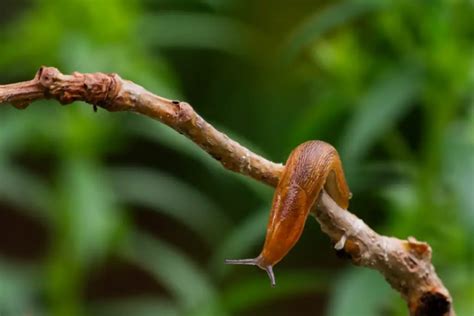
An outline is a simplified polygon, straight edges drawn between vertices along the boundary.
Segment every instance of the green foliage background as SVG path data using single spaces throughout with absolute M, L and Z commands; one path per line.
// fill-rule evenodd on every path
M 458 315 L 473 315 L 474 289 L 473 266 L 474 193 L 474 2 L 453 0 L 348 1 L 219 0 L 3 0 L 0 4 L 0 79 L 3 84 L 30 79 L 41 64 L 56 66 L 64 72 L 116 72 L 162 96 L 189 101 L 203 117 L 245 145 L 275 161 L 284 162 L 291 149 L 310 138 L 329 141 L 340 150 L 354 197 L 350 209 L 381 233 L 401 237 L 413 236 L 432 244 L 434 265 L 453 295 Z M 224 258 L 255 257 L 263 243 L 272 190 L 263 185 L 227 171 L 182 136 L 152 120 L 129 113 L 94 113 L 89 105 L 77 104 L 62 108 L 56 102 L 43 101 L 22 112 L 6 106 L 0 106 L 0 315 L 161 315 L 315 315 L 344 316 L 407 315 L 404 303 L 376 272 L 354 267 L 348 262 L 337 258 L 315 221 L 309 219 L 302 241 L 276 268 L 277 288 L 271 289 L 265 273 L 254 268 L 223 266 Z

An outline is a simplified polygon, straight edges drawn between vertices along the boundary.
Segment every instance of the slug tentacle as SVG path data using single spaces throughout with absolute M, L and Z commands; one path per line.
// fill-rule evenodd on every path
M 257 265 L 258 267 L 258 263 L 257 258 L 252 258 L 250 259 L 226 259 L 225 262 L 226 264 L 237 265 Z
M 310 141 L 300 145 L 292 151 L 288 159 L 275 191 L 263 249 L 258 257 L 253 259 L 226 260 L 227 264 L 255 265 L 266 271 L 274 287 L 275 279 L 272 268 L 292 249 L 301 236 L 307 217 L 323 188 L 340 207 L 347 209 L 351 195 L 345 179 L 340 158 L 335 148 L 323 141 Z
M 272 265 L 267 265 L 265 266 L 261 264 L 261 258 L 260 256 L 256 258 L 246 259 L 226 259 L 225 262 L 226 264 L 237 265 L 254 265 L 266 271 L 268 276 L 269 276 L 271 283 L 272 288 L 276 285 L 275 278 L 273 271 Z
M 267 272 L 268 277 L 269 277 L 271 282 L 271 286 L 274 287 L 276 286 L 275 275 L 274 277 L 273 269 L 272 265 L 267 265 L 264 270 Z

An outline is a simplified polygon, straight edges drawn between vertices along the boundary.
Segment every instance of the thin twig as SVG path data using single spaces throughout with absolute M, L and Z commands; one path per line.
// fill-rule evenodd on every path
M 194 111 L 188 103 L 171 100 L 155 95 L 135 83 L 123 79 L 116 74 L 95 73 L 91 74 L 74 73 L 70 75 L 63 75 L 55 68 L 42 66 L 33 80 L 8 85 L 0 86 L 0 103 L 10 103 L 18 108 L 25 109 L 32 101 L 52 98 L 65 105 L 75 101 L 83 101 L 110 111 L 134 111 L 160 121 L 189 138 L 228 169 L 251 177 L 259 181 L 275 187 L 284 167 L 283 165 L 274 163 L 254 153 L 217 130 Z M 347 253 L 354 264 L 378 270 L 392 287 L 398 291 L 408 304 L 410 315 L 417 316 L 455 316 L 451 296 L 437 275 L 431 261 L 431 247 L 426 243 L 417 241 L 412 236 L 405 240 L 379 235 L 353 214 L 340 208 L 327 193 L 323 192 L 313 212 L 322 229 L 332 240 L 336 249 Z

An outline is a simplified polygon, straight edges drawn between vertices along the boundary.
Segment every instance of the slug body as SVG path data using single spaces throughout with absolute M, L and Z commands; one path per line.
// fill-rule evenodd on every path
M 251 259 L 226 260 L 226 264 L 238 264 L 255 265 L 266 271 L 271 281 L 272 286 L 276 285 L 272 267 L 283 259 L 286 254 L 290 251 L 299 239 L 303 231 L 305 223 L 310 211 L 320 194 L 323 188 L 341 208 L 347 209 L 351 194 L 345 179 L 340 158 L 335 148 L 329 144 L 321 141 L 309 141 L 300 145 L 292 151 L 288 159 L 275 191 L 263 249 L 258 257 Z

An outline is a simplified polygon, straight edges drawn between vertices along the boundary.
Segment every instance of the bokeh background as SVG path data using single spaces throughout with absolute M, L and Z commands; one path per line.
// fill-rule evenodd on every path
M 29 80 L 41 65 L 57 66 L 64 72 L 115 72 L 164 97 L 189 101 L 204 118 L 253 150 L 277 162 L 284 162 L 291 149 L 309 139 L 321 139 L 333 144 L 340 150 L 353 196 L 350 209 L 380 233 L 428 241 L 433 248 L 433 262 L 452 295 L 459 316 L 474 315 L 473 241 L 474 219 L 474 2 L 461 0 L 401 1 L 227 0 L 1 0 L 0 5 L 0 83 Z M 66 316 L 87 315 L 195 315 L 310 315 L 349 316 L 406 315 L 406 305 L 377 272 L 352 266 L 349 261 L 339 258 L 315 221 L 310 218 L 300 242 L 275 269 L 278 287 L 271 289 L 266 274 L 256 268 L 224 266 L 223 259 L 252 257 L 260 253 L 272 196 L 272 188 L 227 171 L 181 135 L 148 118 L 129 113 L 93 112 L 90 105 L 77 103 L 63 108 L 53 101 L 36 102 L 23 112 L 6 105 L 0 106 L 0 315 Z

